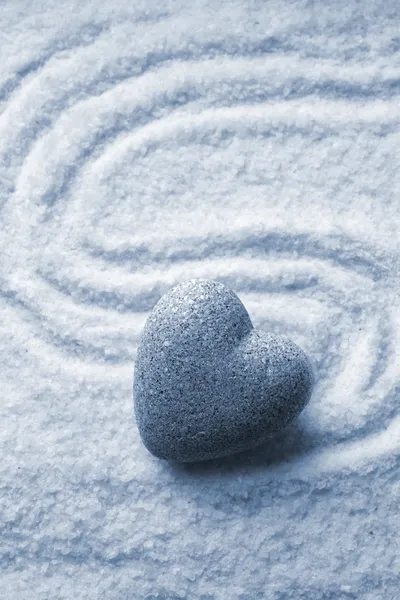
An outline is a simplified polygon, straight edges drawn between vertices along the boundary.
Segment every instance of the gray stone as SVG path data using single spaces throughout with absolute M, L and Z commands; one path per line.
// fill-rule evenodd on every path
M 303 351 L 288 338 L 255 330 L 244 306 L 234 292 L 219 282 L 202 279 L 193 279 L 173 287 L 158 301 L 146 322 L 140 342 L 135 365 L 133 390 L 136 421 L 143 443 L 152 454 L 160 458 L 188 462 L 220 457 L 250 448 L 264 442 L 270 434 L 283 428 L 295 419 L 310 399 L 314 380 L 311 364 Z

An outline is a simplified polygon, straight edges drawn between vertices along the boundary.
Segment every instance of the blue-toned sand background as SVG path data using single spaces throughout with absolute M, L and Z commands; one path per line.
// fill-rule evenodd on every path
M 400 484 L 400 302 L 399 298 L 400 126 L 400 6 L 394 2 L 128 2 L 26 1 L 0 2 L 0 600 L 259 600 L 397 599 L 400 586 L 399 506 Z M 175 284 L 196 277 L 215 279 L 231 287 L 246 306 L 255 327 L 288 336 L 309 355 L 317 376 L 312 400 L 296 423 L 259 449 L 203 465 L 176 466 L 153 458 L 141 444 L 133 416 L 132 385 L 136 352 L 145 320 L 158 299 Z

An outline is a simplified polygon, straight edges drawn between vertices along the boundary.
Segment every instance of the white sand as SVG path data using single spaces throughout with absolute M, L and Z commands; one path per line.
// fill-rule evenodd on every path
M 400 586 L 399 506 L 400 488 L 400 287 L 399 283 L 400 195 L 400 6 L 375 0 L 368 2 L 170 2 L 3 0 L 0 4 L 0 498 L 0 600 L 258 600 L 398 599 Z M 136 351 L 145 319 L 159 297 L 175 284 L 193 277 L 216 279 L 230 286 L 244 303 L 256 327 L 286 335 L 303 348 L 313 363 L 318 378 L 311 401 L 296 424 L 261 449 L 205 465 L 178 467 L 153 458 L 141 444 L 134 420 L 131 389 Z

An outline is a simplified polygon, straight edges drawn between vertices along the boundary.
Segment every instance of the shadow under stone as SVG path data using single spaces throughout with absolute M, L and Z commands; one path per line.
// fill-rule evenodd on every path
M 296 421 L 275 434 L 271 434 L 268 440 L 254 448 L 237 453 L 229 456 L 202 461 L 187 463 L 181 463 L 174 461 L 167 461 L 174 471 L 194 475 L 217 475 L 242 471 L 258 470 L 263 468 L 267 469 L 270 467 L 289 462 L 293 459 L 301 457 L 318 446 L 318 440 L 313 437 L 300 422 Z

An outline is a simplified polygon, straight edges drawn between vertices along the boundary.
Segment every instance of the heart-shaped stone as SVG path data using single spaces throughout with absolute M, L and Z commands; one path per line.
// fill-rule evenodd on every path
M 143 443 L 152 454 L 160 458 L 188 462 L 220 457 L 250 448 L 264 442 L 270 434 L 281 429 L 295 419 L 310 399 L 314 380 L 311 364 L 303 351 L 288 338 L 255 330 L 246 309 L 235 293 L 221 283 L 204 279 L 193 279 L 173 287 L 158 301 L 146 322 L 138 350 L 135 366 L 133 390 L 136 421 Z

